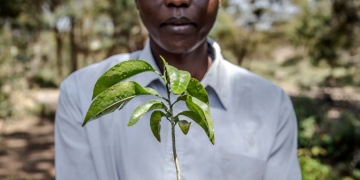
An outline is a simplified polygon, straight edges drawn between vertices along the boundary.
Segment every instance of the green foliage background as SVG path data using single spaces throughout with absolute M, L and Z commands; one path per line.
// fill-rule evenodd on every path
M 304 180 L 353 179 L 360 179 L 360 61 L 360 0 L 246 0 L 232 1 L 224 1 L 213 29 L 210 34 L 222 47 L 225 58 L 270 80 L 282 87 L 291 96 L 298 119 L 299 131 L 299 148 L 298 153 Z M 31 106 L 26 103 L 18 105 L 19 98 L 26 98 L 25 92 L 57 87 L 66 76 L 77 69 L 102 60 L 112 55 L 142 49 L 147 38 L 147 30 L 142 26 L 133 0 L 0 0 L 0 119 L 7 122 L 31 114 L 37 115 L 43 105 Z

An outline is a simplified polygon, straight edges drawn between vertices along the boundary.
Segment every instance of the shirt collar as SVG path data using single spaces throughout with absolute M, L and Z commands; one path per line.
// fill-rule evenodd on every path
M 147 61 L 157 72 L 161 73 L 161 72 L 155 61 L 151 51 L 150 45 L 150 41 L 151 40 L 147 39 L 144 49 L 141 51 L 139 57 L 138 55 L 138 59 L 145 61 Z M 159 75 L 155 73 L 151 72 L 147 72 L 146 75 L 147 76 L 135 76 L 136 79 L 134 80 L 144 87 L 149 86 L 149 84 L 153 82 L 154 81 L 159 79 L 165 87 L 165 83 L 164 83 Z
M 208 86 L 214 89 L 221 102 L 223 106 L 227 109 L 227 96 L 226 87 L 228 79 L 226 70 L 224 67 L 224 61 L 219 44 L 210 38 L 207 38 L 208 43 L 210 44 L 213 49 L 214 56 L 214 60 L 208 71 L 206 73 L 204 77 L 201 81 L 202 85 L 206 88 Z M 153 67 L 156 71 L 161 72 L 155 61 L 151 51 L 150 45 L 150 41 L 151 40 L 147 39 L 144 49 L 140 53 L 138 59 L 146 61 Z M 143 76 L 135 76 L 135 81 L 144 87 L 149 85 L 151 83 L 156 80 L 160 80 L 161 83 L 165 86 L 165 85 L 160 76 L 154 73 L 146 73 L 146 78 Z
M 213 49 L 214 55 L 214 60 L 212 64 L 201 81 L 202 85 L 205 87 L 209 86 L 214 89 L 221 102 L 225 109 L 227 109 L 228 100 L 227 95 L 228 94 L 227 89 L 228 80 L 229 80 L 227 72 L 224 65 L 224 61 L 223 57 L 221 53 L 221 49 L 218 43 L 208 37 L 207 40 Z

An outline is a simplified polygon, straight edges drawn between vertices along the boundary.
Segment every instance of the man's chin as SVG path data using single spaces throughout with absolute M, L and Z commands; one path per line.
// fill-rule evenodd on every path
M 164 43 L 163 44 L 163 48 L 167 51 L 171 53 L 177 54 L 181 54 L 188 53 L 194 50 L 198 45 L 198 43 L 182 39 L 184 40 L 168 40 Z

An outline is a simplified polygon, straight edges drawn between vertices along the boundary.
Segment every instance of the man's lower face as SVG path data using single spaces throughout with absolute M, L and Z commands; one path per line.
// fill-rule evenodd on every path
M 205 40 L 214 23 L 219 5 L 220 0 L 154 0 L 150 1 L 146 0 L 137 0 L 136 2 L 138 7 L 141 19 L 148 30 L 153 41 L 165 50 L 176 53 L 184 53 L 196 48 L 199 44 Z

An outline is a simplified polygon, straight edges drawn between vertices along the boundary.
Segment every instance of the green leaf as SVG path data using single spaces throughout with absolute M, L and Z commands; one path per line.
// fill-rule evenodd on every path
M 158 94 L 159 93 L 154 90 L 154 89 L 147 87 L 144 88 L 144 89 L 153 95 L 160 97 L 162 97 Z
M 186 102 L 187 106 L 192 106 L 196 108 L 196 110 L 205 121 L 207 125 L 208 128 L 209 138 L 213 145 L 215 143 L 214 132 L 214 127 L 212 118 L 210 114 L 210 109 L 208 105 L 200 100 L 194 97 L 189 96 L 192 98 L 188 98 Z
M 186 101 L 186 100 L 188 97 L 188 95 L 182 95 L 184 96 L 179 96 L 176 101 Z
M 165 65 L 170 82 L 171 89 L 173 93 L 173 94 L 178 95 L 182 94 L 186 89 L 189 83 L 191 76 L 189 72 L 180 70 L 170 65 L 166 64 Z
M 208 137 L 209 136 L 208 133 L 209 131 L 206 123 L 197 112 L 189 111 L 184 111 L 180 113 L 175 116 L 177 119 L 180 116 L 185 116 L 193 120 L 204 129 L 204 130 Z
M 97 81 L 94 87 L 92 100 L 93 99 L 104 91 L 108 88 L 116 84 L 133 76 L 144 72 L 151 71 L 156 72 L 150 64 L 145 61 L 139 60 L 129 60 L 120 63 L 114 66 L 102 75 Z
M 150 126 L 153 134 L 158 141 L 161 142 L 161 138 L 160 134 L 161 130 L 161 126 L 160 121 L 161 123 L 161 118 L 165 116 L 165 113 L 161 111 L 157 110 L 155 111 L 151 114 L 150 121 Z
M 126 125 L 131 126 L 135 124 L 136 124 L 139 119 L 148 112 L 155 109 L 167 109 L 166 105 L 161 101 L 159 100 L 149 100 L 143 105 L 141 105 L 135 108 L 130 117 L 130 120 L 128 124 Z
M 138 96 L 141 95 L 152 95 L 153 93 L 154 92 L 150 92 L 143 88 L 138 83 L 131 81 L 127 82 L 126 82 L 114 85 L 103 92 L 93 101 L 88 110 L 86 116 L 82 125 L 83 126 L 89 121 L 94 120 L 102 116 L 110 113 L 115 111 L 118 107 L 123 108 L 126 104 L 129 101 L 133 98 Z
M 209 101 L 208 94 L 204 87 L 202 85 L 197 79 L 193 78 L 191 78 L 187 87 L 187 93 L 192 96 L 195 97 L 208 105 L 209 105 Z
M 182 120 L 178 122 L 178 124 L 180 128 L 185 135 L 187 135 L 188 131 L 189 133 L 189 127 L 190 129 L 191 121 L 190 123 L 185 120 Z
M 214 128 L 212 118 L 210 114 L 209 106 L 205 103 L 195 97 L 193 97 L 187 94 L 186 96 L 181 96 L 177 99 L 179 100 L 183 100 L 185 99 L 186 104 L 190 111 L 196 112 L 201 118 L 204 123 L 205 123 L 206 127 L 205 129 L 202 125 L 198 124 L 203 127 L 204 130 L 207 130 L 207 134 L 209 138 L 213 145 L 215 143 L 214 134 Z
M 131 99 L 127 100 L 125 100 L 121 105 L 119 109 L 119 111 L 123 109 Z
M 81 126 L 83 126 L 89 121 L 97 119 L 105 115 L 109 114 L 113 112 L 121 106 L 121 109 L 125 103 L 125 101 L 123 102 L 121 102 L 113 105 L 105 109 L 90 119 L 88 120 L 84 120 L 83 125 Z
M 164 66 L 166 65 L 164 64 L 168 64 L 167 63 L 164 58 L 160 55 L 161 58 L 163 62 Z

